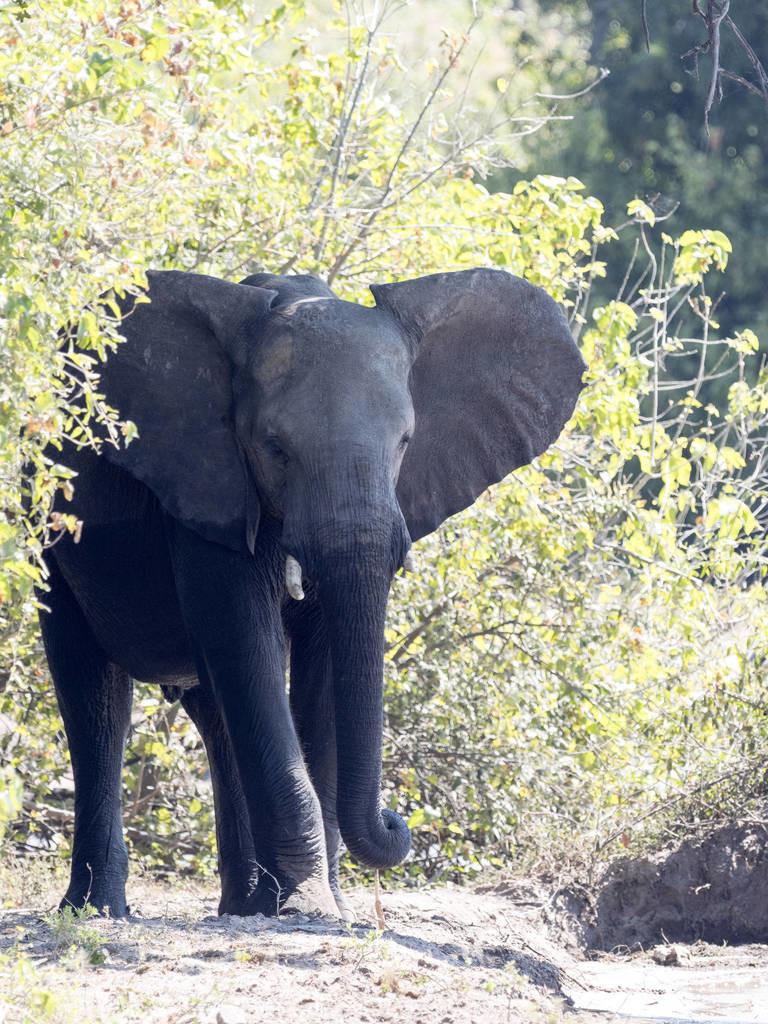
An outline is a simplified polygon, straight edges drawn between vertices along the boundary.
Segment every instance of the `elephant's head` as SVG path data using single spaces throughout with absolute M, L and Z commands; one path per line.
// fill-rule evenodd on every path
M 281 524 L 281 544 L 316 585 L 331 642 L 338 751 L 338 819 L 347 847 L 362 862 L 381 867 L 398 863 L 409 849 L 408 829 L 398 816 L 380 810 L 383 638 L 386 603 L 391 581 L 411 545 L 513 470 L 528 463 L 554 441 L 574 409 L 584 367 L 560 308 L 540 289 L 502 271 L 475 269 L 371 288 L 377 304 L 371 308 L 341 301 L 316 277 L 258 275 L 237 285 L 198 275 L 171 272 L 150 274 L 151 305 L 137 305 L 122 327 L 129 340 L 105 366 L 106 394 L 139 426 L 140 440 L 108 456 L 145 482 L 172 515 L 213 541 L 251 552 L 265 517 Z

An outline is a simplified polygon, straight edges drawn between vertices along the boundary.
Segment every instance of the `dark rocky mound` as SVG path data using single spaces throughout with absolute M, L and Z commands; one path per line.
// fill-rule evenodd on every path
M 585 947 L 606 950 L 652 946 L 664 942 L 757 943 L 768 943 L 768 827 L 756 824 L 721 828 L 701 840 L 687 840 L 679 846 L 648 858 L 620 859 L 609 868 L 591 900 L 572 891 L 557 896 L 551 922 Z

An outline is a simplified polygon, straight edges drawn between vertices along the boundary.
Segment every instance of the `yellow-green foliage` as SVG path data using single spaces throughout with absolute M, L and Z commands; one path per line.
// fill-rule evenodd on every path
M 589 283 L 603 273 L 615 232 L 602 224 L 603 207 L 572 177 L 540 176 L 493 195 L 478 180 L 505 156 L 479 114 L 450 92 L 450 68 L 462 59 L 462 38 L 448 39 L 424 74 L 401 65 L 396 41 L 374 26 L 333 24 L 333 48 L 317 40 L 294 1 L 259 21 L 248 4 L 39 1 L 0 13 L 0 241 L 3 342 L 0 393 L 0 645 L 4 674 L 2 757 L 24 784 L 24 809 L 6 799 L 0 813 L 16 819 L 15 834 L 60 847 L 71 826 L 64 743 L 31 622 L 41 546 L 80 527 L 72 516 L 50 522 L 50 495 L 77 484 L 43 449 L 67 437 L 78 442 L 125 443 L 133 429 L 98 397 L 98 362 L 118 340 L 120 326 L 95 301 L 104 291 L 140 288 L 147 267 L 174 267 L 237 277 L 259 269 L 322 273 L 343 296 L 366 302 L 369 282 L 477 265 L 502 266 L 547 288 L 569 310 L 590 368 L 588 386 L 568 431 L 553 450 L 421 545 L 419 574 L 396 582 L 388 638 L 387 797 L 410 817 L 417 845 L 412 872 L 470 871 L 506 860 L 519 838 L 534 837 L 539 824 L 597 842 L 701 774 L 757 755 L 765 741 L 758 680 L 766 634 L 763 591 L 753 583 L 760 560 L 752 545 L 765 486 L 760 439 L 768 412 L 768 377 L 751 369 L 757 341 L 749 331 L 719 343 L 703 277 L 725 269 L 730 246 L 718 230 L 660 236 L 644 203 L 629 206 L 644 258 L 615 302 L 593 309 Z M 179 711 L 145 689 L 139 695 L 126 775 L 127 835 L 146 863 L 209 870 L 214 862 L 211 801 L 200 743 Z M 729 408 L 721 412 L 698 401 L 702 380 L 725 370 L 733 375 Z M 93 355 L 75 355 L 58 329 L 76 321 Z M 34 469 L 33 484 L 21 485 L 24 464 Z

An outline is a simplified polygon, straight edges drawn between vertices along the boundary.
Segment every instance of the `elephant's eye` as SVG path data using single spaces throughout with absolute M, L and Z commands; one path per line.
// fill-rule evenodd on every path
M 405 433 L 402 437 L 399 443 L 399 448 L 402 452 L 406 449 L 411 439 L 411 435 L 409 433 Z
M 276 461 L 285 465 L 290 459 L 278 442 L 277 438 L 270 436 L 265 439 L 264 444 L 264 448 L 268 455 Z

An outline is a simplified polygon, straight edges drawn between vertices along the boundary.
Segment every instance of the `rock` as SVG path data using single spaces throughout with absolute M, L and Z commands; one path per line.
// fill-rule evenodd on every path
M 687 950 L 680 946 L 670 944 L 668 945 L 660 945 L 651 950 L 650 954 L 655 963 L 664 966 L 680 966 L 689 962 L 690 956 Z
M 238 1006 L 231 1004 L 222 1004 L 216 1009 L 214 1020 L 216 1024 L 248 1024 L 248 1018 L 245 1012 Z

